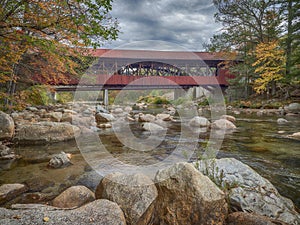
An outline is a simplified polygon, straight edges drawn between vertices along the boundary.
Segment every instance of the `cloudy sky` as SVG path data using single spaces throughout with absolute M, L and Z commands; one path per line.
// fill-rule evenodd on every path
M 104 47 L 111 48 L 121 48 L 152 49 L 169 50 L 175 48 L 179 50 L 185 49 L 191 51 L 199 51 L 203 50 L 203 43 L 208 42 L 211 36 L 220 29 L 220 25 L 215 23 L 213 17 L 215 10 L 211 0 L 114 0 L 113 5 L 112 16 L 118 18 L 121 34 L 120 32 L 118 40 L 106 43 Z

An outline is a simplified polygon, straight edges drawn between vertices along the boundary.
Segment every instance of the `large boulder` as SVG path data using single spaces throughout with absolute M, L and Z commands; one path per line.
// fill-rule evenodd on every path
M 236 118 L 234 116 L 226 115 L 222 115 L 220 119 L 224 119 L 228 120 L 233 123 L 235 123 L 236 122 Z
M 198 162 L 199 170 L 213 178 L 214 182 L 221 186 L 225 187 L 230 190 L 228 191 L 232 210 L 237 210 L 247 212 L 252 212 L 256 214 L 273 218 L 283 221 L 289 224 L 299 224 L 300 218 L 299 214 L 297 213 L 291 200 L 281 196 L 273 185 L 269 181 L 262 177 L 250 167 L 233 158 L 222 158 L 224 159 L 203 160 Z
M 44 122 L 39 122 L 37 123 L 27 124 L 23 124 L 19 126 L 18 131 L 13 140 L 21 144 L 40 144 L 57 142 L 70 140 L 80 135 L 80 129 L 76 126 L 72 125 L 68 123 Z
M 139 225 L 148 224 L 152 216 L 154 207 L 152 203 L 156 199 L 157 195 L 157 190 L 152 180 L 146 176 L 142 174 L 127 175 L 119 173 L 115 173 L 105 176 L 98 186 L 95 193 L 97 199 L 104 198 L 116 202 L 120 206 L 124 213 L 128 225 Z
M 286 223 L 276 220 L 263 216 L 242 212 L 234 212 L 229 215 L 227 219 L 227 225 L 242 225 L 240 224 L 249 225 L 287 225 Z
M 297 133 L 294 133 L 290 135 L 286 136 L 293 139 L 300 140 L 300 132 L 295 132 Z
M 71 210 L 58 209 L 58 208 L 35 204 L 15 205 L 13 210 L 2 208 L 0 208 L 0 224 L 20 225 L 18 224 L 26 225 L 39 224 L 56 225 L 58 224 L 63 225 L 86 224 L 97 225 L 101 224 L 110 225 L 126 225 L 126 223 L 123 212 L 117 204 L 113 202 L 103 199 L 94 201 L 79 208 Z
M 196 116 L 189 121 L 189 125 L 193 127 L 206 127 L 210 125 L 210 123 L 208 119 L 204 117 Z
M 67 189 L 54 199 L 52 203 L 54 207 L 65 208 L 71 208 L 78 207 L 93 201 L 95 200 L 95 196 L 93 192 L 91 190 L 84 186 L 73 186 Z
M 13 137 L 15 129 L 15 127 L 13 119 L 7 114 L 1 111 L 0 112 L 0 140 L 7 139 L 9 139 Z
M 27 187 L 23 184 L 4 184 L 0 186 L 0 205 L 10 200 L 23 193 L 27 190 Z
M 171 115 L 167 113 L 159 113 L 161 114 L 157 114 L 156 117 L 157 120 L 170 121 L 173 119 Z
M 214 121 L 211 125 L 211 127 L 215 129 L 226 130 L 232 130 L 236 128 L 236 127 L 233 123 L 226 119 L 221 119 Z
M 154 220 L 154 224 L 190 225 L 193 224 L 209 225 L 214 224 L 223 224 L 225 220 L 227 212 L 227 205 L 224 194 L 210 179 L 195 169 L 194 165 L 187 163 L 178 163 L 167 169 L 159 170 L 156 175 L 155 180 L 158 191 L 158 197 L 156 203 L 156 207 Z
M 111 122 L 116 120 L 116 119 L 112 114 L 99 112 L 97 113 L 96 113 L 95 117 L 97 124 Z

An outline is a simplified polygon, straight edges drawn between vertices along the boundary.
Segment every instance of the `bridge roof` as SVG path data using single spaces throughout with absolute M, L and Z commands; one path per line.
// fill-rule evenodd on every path
M 165 51 L 143 50 L 131 50 L 111 49 L 94 49 L 96 50 L 91 50 L 91 54 L 96 57 L 108 58 L 117 59 L 133 59 L 156 60 L 185 60 L 183 61 L 190 60 L 219 61 L 229 60 L 228 58 L 226 59 L 221 53 L 199 52 L 177 51 Z

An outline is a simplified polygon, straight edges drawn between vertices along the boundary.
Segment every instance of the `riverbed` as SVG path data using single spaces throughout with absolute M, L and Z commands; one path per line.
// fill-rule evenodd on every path
M 300 141 L 293 140 L 285 137 L 295 132 L 299 132 L 300 122 L 300 117 L 290 117 L 286 118 L 289 122 L 285 124 L 278 124 L 277 121 L 278 116 L 262 116 L 243 114 L 235 115 L 237 130 L 226 135 L 221 147 L 216 156 L 217 158 L 232 157 L 236 158 L 254 169 L 260 174 L 272 182 L 282 195 L 293 200 L 296 206 L 300 209 Z M 42 146 L 13 146 L 13 150 L 22 157 L 13 161 L 0 161 L 0 184 L 9 183 L 25 183 L 31 187 L 30 191 L 34 193 L 42 193 L 44 197 L 40 199 L 34 199 L 27 196 L 22 196 L 12 202 L 24 203 L 39 202 L 45 203 L 68 187 L 77 184 L 85 184 L 84 174 L 91 173 L 92 169 L 90 164 L 84 159 L 91 158 L 98 160 L 105 155 L 97 153 L 99 146 L 90 144 L 89 137 L 87 136 L 80 139 L 80 145 L 75 141 L 66 142 Z M 138 166 L 156 164 L 172 155 L 177 147 L 189 149 L 193 146 L 195 153 L 193 156 L 185 158 L 188 161 L 193 161 L 200 157 L 209 139 L 209 133 L 202 133 L 196 138 L 180 137 L 181 131 L 181 123 L 170 122 L 167 132 L 164 136 L 157 136 L 158 140 L 161 144 L 151 151 L 139 152 L 133 151 L 122 143 L 115 134 L 114 129 L 107 129 L 98 131 L 97 136 L 110 155 L 127 164 Z M 49 168 L 47 165 L 51 157 L 62 151 L 72 154 L 72 165 L 68 167 L 57 169 Z M 147 138 L 149 134 L 140 130 L 140 124 L 133 122 L 129 127 L 137 138 Z M 122 133 L 122 130 L 117 131 L 126 138 L 127 132 Z M 82 151 L 85 146 L 86 142 L 86 150 Z

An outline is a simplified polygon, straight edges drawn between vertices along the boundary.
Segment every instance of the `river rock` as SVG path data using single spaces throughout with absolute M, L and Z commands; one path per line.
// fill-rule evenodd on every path
M 210 123 L 208 119 L 204 117 L 198 116 L 196 116 L 189 121 L 189 126 L 196 127 L 206 127 L 210 125 Z
M 236 121 L 236 118 L 234 116 L 226 115 L 222 115 L 220 119 L 225 119 L 233 123 L 237 122 Z
M 12 118 L 7 114 L 1 111 L 0 112 L 0 140 L 7 139 L 9 139 L 13 137 L 15 128 L 14 122 Z
M 45 117 L 50 118 L 50 121 L 55 122 L 60 122 L 62 118 L 62 114 L 63 116 L 62 112 L 51 112 L 47 114 L 46 113 Z
M 296 132 L 296 133 L 291 134 L 293 135 L 288 135 L 289 138 L 300 140 L 300 132 Z
M 120 108 L 115 108 L 112 112 L 112 113 L 117 114 L 123 114 L 124 113 L 123 109 L 119 107 Z
M 157 118 L 153 115 L 149 114 L 141 114 L 143 113 L 139 114 L 139 116 L 138 121 L 141 122 L 152 122 Z
M 97 113 L 96 113 L 95 117 L 97 124 L 111 122 L 116 120 L 114 116 L 112 114 L 99 112 Z
M 17 157 L 13 151 L 8 147 L 5 145 L 3 145 L 0 141 L 0 160 L 9 160 L 17 158 Z
M 236 127 L 233 123 L 226 119 L 221 119 L 214 121 L 211 125 L 212 128 L 223 130 L 231 130 L 236 129 Z
M 157 124 L 153 123 L 144 123 L 142 126 L 143 130 L 152 132 L 153 133 L 163 131 L 167 129 Z
M 290 105 L 284 107 L 285 111 L 288 113 L 294 113 L 299 114 L 300 112 L 300 104 L 298 103 L 293 103 L 289 104 Z
M 230 214 L 229 215 L 227 219 L 227 225 L 242 225 L 240 224 L 249 225 L 289 225 L 281 221 L 276 220 L 263 216 L 242 212 L 235 212 Z
M 27 187 L 23 184 L 19 184 L 15 183 L 17 184 L 4 184 L 0 186 L 0 205 L 18 196 L 27 191 Z
M 278 118 L 277 121 L 278 124 L 283 124 L 288 123 L 288 120 L 287 120 L 283 118 Z
M 52 205 L 59 208 L 73 208 L 78 207 L 93 201 L 95 200 L 95 196 L 93 192 L 91 190 L 84 186 L 73 186 L 69 188 L 68 188 L 53 200 Z
M 66 154 L 65 152 L 61 152 L 61 153 L 54 156 L 53 156 L 49 162 L 49 167 L 54 168 L 61 168 L 66 167 L 72 164 L 70 160 L 71 156 L 70 154 Z
M 104 198 L 116 202 L 120 206 L 124 213 L 128 225 L 139 225 L 148 224 L 150 220 L 153 213 L 153 203 L 157 196 L 157 190 L 152 180 L 143 174 L 139 174 L 127 175 L 119 173 L 114 173 L 108 175 L 102 179 L 96 190 L 95 194 L 97 199 Z
M 72 125 L 68 123 L 46 122 L 36 122 L 38 123 L 26 124 L 21 124 L 16 135 L 13 140 L 21 144 L 37 144 L 50 143 L 70 140 L 80 135 L 80 129 L 76 126 Z
M 227 205 L 224 194 L 210 179 L 195 169 L 194 165 L 187 163 L 178 163 L 167 169 L 159 170 L 156 175 L 155 181 L 158 191 L 158 196 L 155 204 L 156 206 L 154 222 L 153 224 L 173 224 L 171 225 L 194 224 L 208 225 L 215 224 L 223 224 L 225 220 L 227 212 Z
M 131 108 L 133 107 L 127 106 L 124 108 L 124 111 L 128 113 L 132 112 L 133 109 Z
M 96 108 L 96 113 L 104 113 L 109 114 L 109 111 L 105 109 L 105 108 L 100 105 L 97 105 Z
M 0 224 L 20 225 L 18 224 L 27 225 L 37 224 L 58 225 L 56 224 L 63 225 L 86 224 L 98 225 L 100 224 L 107 225 L 126 225 L 126 223 L 123 212 L 117 204 L 113 202 L 104 199 L 94 201 L 79 208 L 71 210 L 65 210 L 52 207 L 44 205 L 35 204 L 15 205 L 13 210 L 2 208 L 0 208 Z
M 164 113 L 159 113 L 161 114 L 157 114 L 156 117 L 157 120 L 170 121 L 172 120 L 172 118 L 170 114 Z
M 289 224 L 299 224 L 300 218 L 299 214 L 297 213 L 291 200 L 281 196 L 273 185 L 269 181 L 262 177 L 251 168 L 239 161 L 233 158 L 222 158 L 224 159 L 203 160 L 198 162 L 199 170 L 213 178 L 214 182 L 218 183 L 218 185 L 225 187 L 230 190 L 228 192 L 232 210 L 235 211 L 252 212 L 256 214 L 273 218 L 283 221 Z
M 90 190 L 95 191 L 99 183 L 103 178 L 99 173 L 93 170 L 91 171 L 89 171 L 81 175 L 78 180 L 77 185 L 83 185 L 89 188 Z

